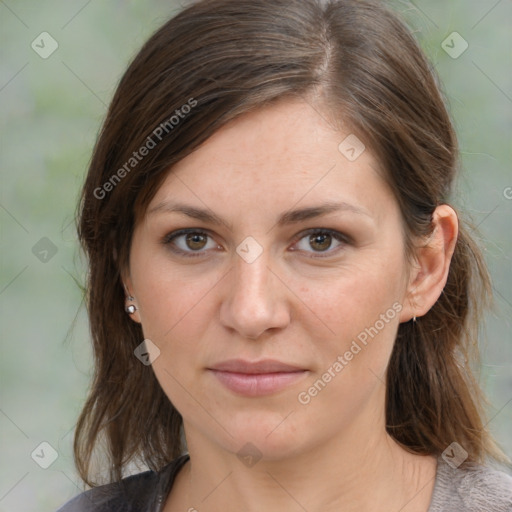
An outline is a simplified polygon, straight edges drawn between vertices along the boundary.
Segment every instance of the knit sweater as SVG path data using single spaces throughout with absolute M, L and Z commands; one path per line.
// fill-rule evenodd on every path
M 454 468 L 439 457 L 433 494 L 428 512 L 512 512 L 512 476 L 488 467 L 474 464 Z M 148 471 L 127 477 L 119 482 L 96 487 L 79 495 L 60 508 L 57 512 L 161 512 L 179 469 L 189 460 L 189 455 L 185 454 L 177 458 L 158 472 Z

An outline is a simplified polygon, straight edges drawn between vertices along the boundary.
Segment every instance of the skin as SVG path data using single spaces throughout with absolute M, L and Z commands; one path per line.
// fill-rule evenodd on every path
M 385 372 L 399 324 L 424 315 L 437 300 L 445 284 L 458 230 L 455 210 L 443 204 L 434 213 L 435 230 L 426 247 L 417 250 L 415 263 L 409 267 L 405 259 L 401 215 L 395 198 L 377 170 L 379 165 L 367 148 L 355 161 L 349 161 L 337 148 L 350 132 L 335 131 L 307 102 L 285 100 L 243 116 L 220 129 L 198 149 L 175 165 L 134 230 L 129 265 L 123 280 L 138 309 L 131 319 L 142 324 L 144 335 L 161 350 L 152 366 L 162 388 L 183 417 L 190 460 L 181 470 L 165 505 L 165 512 L 195 510 L 202 512 L 233 510 L 258 511 L 374 511 L 426 512 L 431 499 L 436 469 L 436 458 L 411 454 L 396 443 L 385 431 Z M 285 389 L 264 397 L 242 397 L 227 389 L 206 369 L 231 357 L 252 360 L 273 358 L 308 370 L 302 378 Z M 298 394 L 308 390 L 359 335 L 396 304 L 401 308 L 308 404 L 299 403 Z M 344 201 L 366 212 L 339 211 L 279 228 L 277 217 L 290 210 L 322 204 L 327 201 Z M 217 225 L 172 212 L 162 206 L 168 200 L 208 209 L 226 221 Z M 250 235 L 262 249 L 261 255 L 249 264 L 235 250 Z M 336 230 L 352 240 L 340 243 L 334 237 L 315 243 L 304 231 L 311 228 Z M 184 235 L 165 245 L 165 236 L 181 228 L 194 228 L 209 236 L 188 243 Z M 262 458 L 251 467 L 244 465 L 236 455 L 246 443 L 252 443 Z M 192 253 L 203 252 L 201 257 L 174 254 L 171 246 Z

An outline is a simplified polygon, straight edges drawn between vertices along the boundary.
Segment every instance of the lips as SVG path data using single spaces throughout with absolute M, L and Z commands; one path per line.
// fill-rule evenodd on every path
M 214 366 L 210 369 L 221 371 L 237 373 L 252 374 L 278 373 L 302 371 L 304 368 L 284 363 L 277 360 L 267 359 L 256 362 L 252 362 L 240 359 L 234 359 L 225 361 Z
M 217 364 L 208 369 L 225 387 L 235 393 L 246 396 L 258 396 L 271 394 L 281 390 L 290 385 L 303 378 L 309 373 L 306 369 L 279 361 L 269 359 L 253 362 L 240 359 L 234 359 Z

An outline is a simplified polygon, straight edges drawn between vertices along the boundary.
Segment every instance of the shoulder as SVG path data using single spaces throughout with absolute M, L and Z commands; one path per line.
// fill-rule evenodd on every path
M 477 464 L 469 464 L 453 467 L 440 457 L 438 461 L 438 466 L 433 496 L 429 512 L 439 512 L 451 510 L 464 510 L 468 512 L 492 511 L 497 512 L 512 512 L 512 476 L 490 467 Z
M 120 481 L 96 487 L 82 493 L 63 505 L 57 512 L 153 512 L 165 499 L 172 485 L 175 476 L 181 467 L 188 459 L 188 455 L 182 455 L 158 471 L 147 471 L 124 478 Z

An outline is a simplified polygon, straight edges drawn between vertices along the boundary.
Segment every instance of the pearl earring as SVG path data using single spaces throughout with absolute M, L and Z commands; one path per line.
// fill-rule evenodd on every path
M 135 305 L 131 304 L 125 308 L 125 311 L 129 314 L 133 314 L 137 309 Z
M 125 311 L 129 314 L 133 314 L 137 309 L 137 307 L 133 304 L 131 304 L 125 307 Z M 131 302 L 135 300 L 135 298 L 129 294 L 128 293 L 127 300 Z

